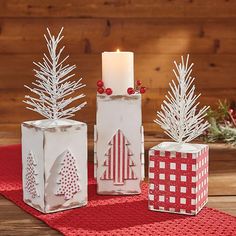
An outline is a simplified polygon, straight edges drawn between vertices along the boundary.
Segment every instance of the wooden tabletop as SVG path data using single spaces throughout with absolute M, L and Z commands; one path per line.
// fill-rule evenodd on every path
M 215 208 L 226 213 L 236 216 L 236 149 L 224 144 L 210 144 L 210 151 L 209 196 L 209 201 L 207 205 L 209 207 Z M 11 202 L 0 196 L 0 235 L 18 235 L 22 236 L 33 235 L 60 235 L 60 233 L 52 229 L 42 222 L 22 210 Z M 0 145 L 6 145 L 20 143 L 19 133 L 10 132 L 10 131 L 8 132 L 0 133 Z M 145 139 L 145 151 L 162 140 L 153 135 L 148 135 Z M 93 147 L 92 140 L 89 138 L 89 159 L 92 160 L 92 151 Z

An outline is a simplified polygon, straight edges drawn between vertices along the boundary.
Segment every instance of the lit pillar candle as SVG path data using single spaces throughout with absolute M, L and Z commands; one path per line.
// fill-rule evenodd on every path
M 113 92 L 112 94 L 115 95 L 126 95 L 127 93 L 127 89 L 134 86 L 134 56 L 133 52 L 121 52 L 118 50 L 115 52 L 103 52 L 102 55 L 102 79 L 106 88 L 111 88 Z

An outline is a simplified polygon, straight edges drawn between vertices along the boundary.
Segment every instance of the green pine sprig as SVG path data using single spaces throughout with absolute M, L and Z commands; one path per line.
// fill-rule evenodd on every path
M 223 142 L 231 144 L 235 146 L 236 146 L 236 129 L 235 122 L 229 112 L 230 107 L 229 103 L 225 100 L 226 101 L 219 101 L 218 108 L 215 110 L 210 109 L 207 114 L 208 122 L 209 122 L 211 126 L 210 126 L 205 134 L 205 140 L 208 142 Z

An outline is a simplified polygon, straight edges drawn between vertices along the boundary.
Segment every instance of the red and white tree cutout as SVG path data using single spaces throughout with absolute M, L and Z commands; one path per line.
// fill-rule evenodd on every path
M 109 143 L 110 146 L 108 150 L 104 155 L 108 157 L 107 158 L 104 162 L 104 166 L 106 166 L 107 167 L 102 176 L 101 175 L 101 180 L 113 180 L 115 185 L 124 185 L 124 181 L 127 180 L 132 180 L 137 179 L 134 172 L 132 168 L 135 164 L 132 159 L 133 154 L 128 147 L 130 144 L 129 142 L 120 129 L 114 134 L 114 135 Z
M 56 193 L 56 195 L 64 195 L 65 200 L 68 200 L 72 198 L 76 193 L 80 191 L 78 171 L 76 165 L 76 160 L 74 156 L 72 156 L 71 152 L 67 150 L 64 155 L 61 163 L 62 167 L 60 170 L 59 175 L 59 182 L 58 180 L 59 187 Z
M 38 184 L 36 179 L 37 177 L 36 167 L 37 165 L 36 163 L 33 155 L 30 151 L 27 157 L 26 175 L 25 176 L 26 180 L 26 184 L 25 187 L 28 192 L 31 196 L 33 198 L 39 196 L 38 190 L 37 187 Z

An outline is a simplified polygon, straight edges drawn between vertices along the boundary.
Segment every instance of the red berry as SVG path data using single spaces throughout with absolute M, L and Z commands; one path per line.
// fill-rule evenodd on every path
M 98 80 L 97 83 L 98 88 L 99 87 L 103 87 L 104 84 L 102 80 Z
M 99 94 L 103 94 L 104 92 L 104 88 L 100 87 L 97 89 L 97 91 Z
M 137 86 L 140 86 L 142 84 L 140 80 L 137 80 L 136 83 Z
M 111 88 L 107 88 L 105 91 L 105 92 L 107 95 L 111 95 L 112 93 L 112 89 Z
M 141 87 L 140 89 L 140 93 L 143 94 L 146 92 L 146 87 Z
M 229 111 L 231 114 L 235 111 L 233 109 L 229 109 Z
M 131 87 L 130 86 L 127 90 L 128 94 L 130 95 L 135 93 L 135 90 Z

